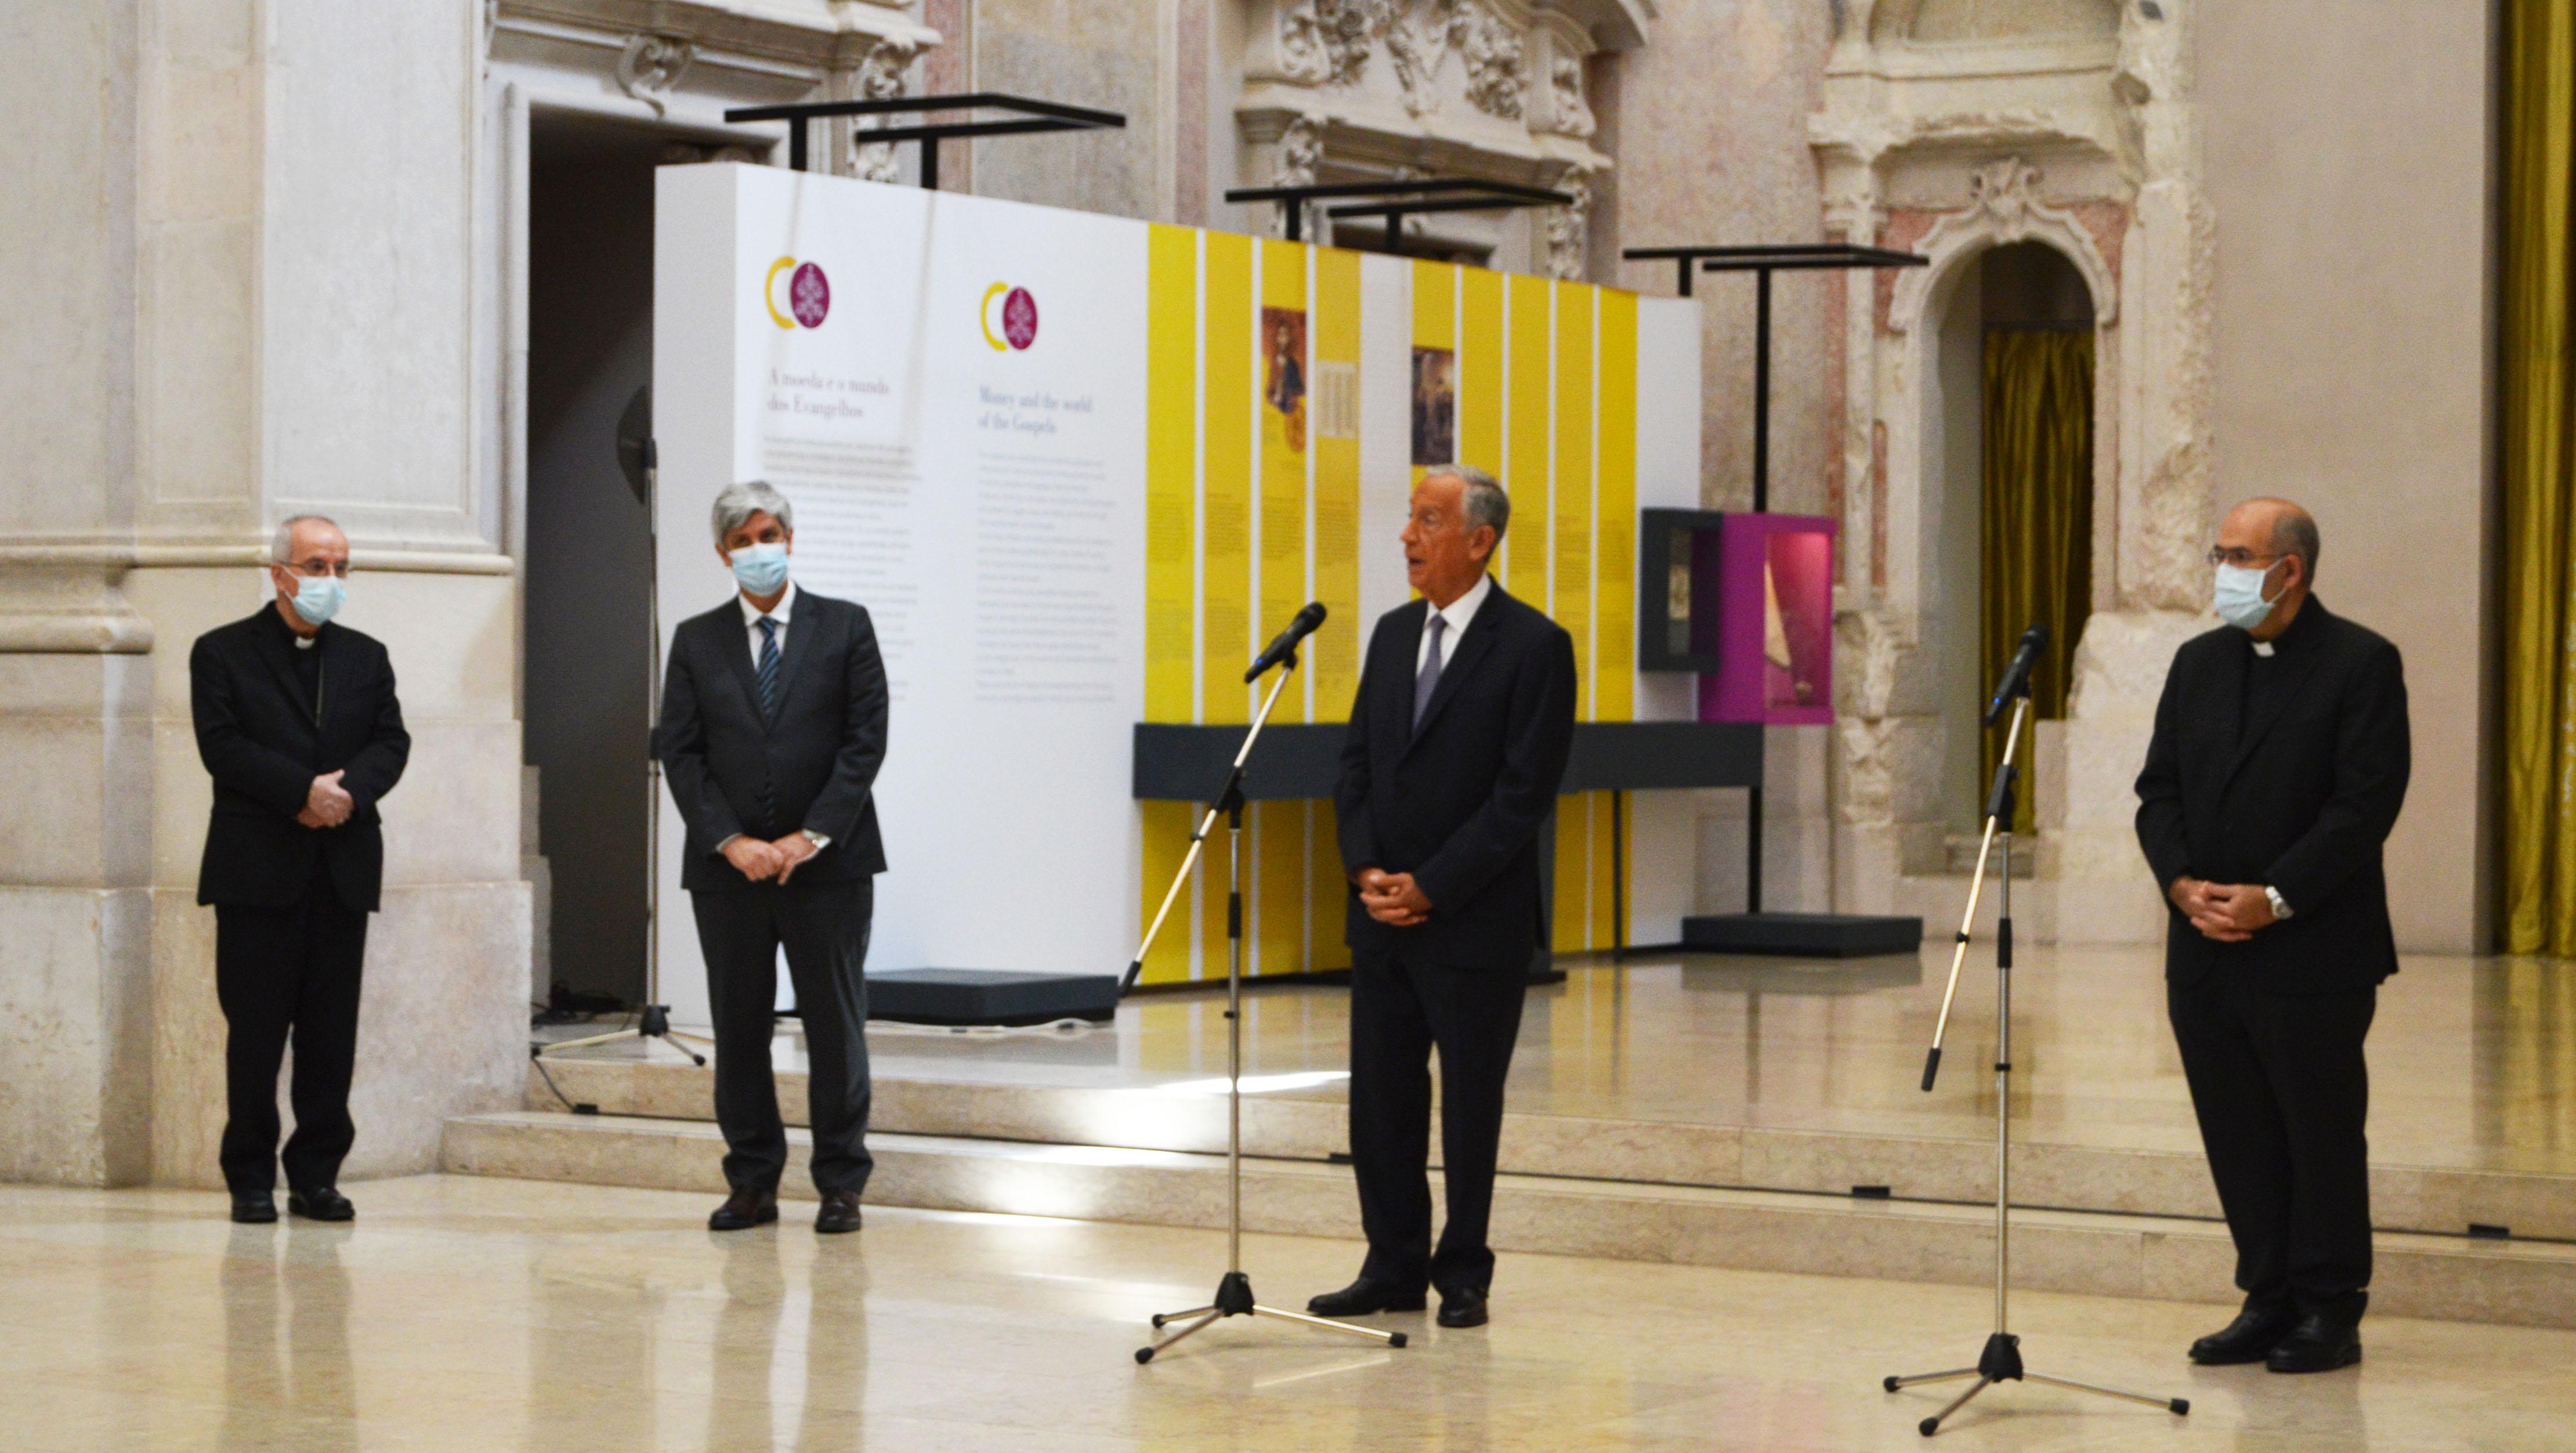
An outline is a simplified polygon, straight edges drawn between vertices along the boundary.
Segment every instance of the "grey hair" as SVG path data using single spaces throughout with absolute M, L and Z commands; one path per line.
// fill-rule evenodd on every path
M 2319 530 L 2312 516 L 2296 505 L 2290 505 L 2275 516 L 2270 543 L 2273 553 L 2298 557 L 2303 563 L 2303 578 L 2313 583 L 2316 572 L 2320 543 Z
M 296 526 L 307 523 L 319 523 L 328 525 L 345 536 L 345 532 L 329 517 L 317 514 L 298 514 L 285 519 L 277 525 L 272 541 L 271 560 L 280 563 L 293 563 L 291 557 L 293 536 Z
M 793 508 L 785 496 L 764 479 L 729 484 L 716 498 L 712 507 L 711 520 L 716 544 L 721 549 L 727 536 L 746 522 L 754 513 L 767 513 L 777 520 L 783 531 L 793 533 Z
M 1426 469 L 1425 478 L 1447 477 L 1456 479 L 1463 485 L 1463 508 L 1467 527 L 1492 526 L 1499 541 L 1506 532 L 1511 510 L 1509 497 L 1499 480 L 1489 473 L 1475 466 L 1453 462 Z

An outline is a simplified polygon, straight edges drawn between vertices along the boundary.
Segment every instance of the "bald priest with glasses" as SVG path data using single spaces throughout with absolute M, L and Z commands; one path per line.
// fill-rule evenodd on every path
M 236 1223 L 275 1223 L 274 1189 L 282 1164 L 292 1215 L 322 1221 L 350 1221 L 356 1212 L 336 1181 L 356 1135 L 348 1104 L 355 1059 L 361 976 L 369 918 L 379 905 L 384 849 L 377 804 L 403 776 L 410 748 L 387 650 L 378 640 L 334 621 L 345 600 L 351 548 L 344 532 L 328 518 L 298 515 L 278 526 L 267 571 L 270 599 L 250 616 L 201 635 L 189 656 L 193 727 L 213 792 L 197 901 L 216 910 L 216 994 L 225 1019 L 228 1116 L 218 1152 Z M 291 1041 L 294 1132 L 279 1148 L 278 1078 Z
M 2192 1344 L 2190 1358 L 2205 1365 L 2263 1363 L 2274 1373 L 2324 1373 L 2356 1363 L 2373 1259 L 2365 1127 L 2369 1089 L 2364 1047 L 2380 983 L 2398 969 L 2381 851 L 2403 804 L 2410 768 L 2408 705 L 2399 651 L 2387 638 L 2330 611 L 2313 592 L 2321 543 L 2315 520 L 2290 501 L 2256 498 L 2226 516 L 2212 551 L 2214 609 L 2224 624 L 2182 645 L 2169 670 L 2138 790 L 2137 837 L 2169 906 L 2166 970 L 2169 1016 L 2233 1245 L 2244 1309 L 2229 1326 Z

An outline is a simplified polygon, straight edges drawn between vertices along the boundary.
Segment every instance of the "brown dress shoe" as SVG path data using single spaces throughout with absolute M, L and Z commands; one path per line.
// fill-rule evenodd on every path
M 740 1189 L 735 1191 L 709 1218 L 709 1230 L 720 1232 L 742 1230 L 773 1222 L 779 1217 L 775 1190 Z
M 861 1224 L 860 1198 L 858 1191 L 829 1191 L 823 1195 L 815 1226 L 818 1233 L 833 1234 L 859 1231 Z

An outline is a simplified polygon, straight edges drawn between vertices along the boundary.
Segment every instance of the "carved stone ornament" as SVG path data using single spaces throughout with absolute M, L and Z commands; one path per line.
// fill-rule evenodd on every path
M 1454 13 L 1450 23 L 1453 42 L 1462 54 L 1466 72 L 1466 92 L 1470 103 L 1489 115 L 1508 120 L 1521 120 L 1524 113 L 1524 55 L 1520 37 L 1486 8 L 1469 0 L 1447 0 Z
M 695 46 L 687 41 L 646 34 L 630 35 L 613 70 L 615 84 L 628 96 L 649 106 L 658 117 L 666 113 L 668 96 L 695 59 Z
M 1314 184 L 1325 150 L 1322 124 L 1312 115 L 1300 115 L 1290 122 L 1280 137 L 1278 159 L 1272 185 L 1280 186 L 1306 186 Z M 1283 203 L 1274 208 L 1272 235 L 1285 236 L 1290 205 Z M 1320 233 L 1312 240 L 1325 240 Z
M 1559 55 L 1551 65 L 1551 95 L 1552 131 L 1586 140 L 1597 131 L 1597 120 L 1583 94 L 1583 69 L 1580 60 L 1570 55 Z
M 1588 213 L 1591 196 L 1588 173 L 1578 170 L 1567 173 L 1555 186 L 1573 200 L 1549 210 L 1546 224 L 1547 276 L 1561 280 L 1582 280 L 1588 272 L 1589 241 Z
M 1896 282 L 1887 319 L 1892 330 L 1907 333 L 1918 323 L 1933 284 L 1948 273 L 1953 262 L 1989 247 L 2027 240 L 2042 241 L 2067 256 L 2081 274 L 2095 303 L 2097 327 L 2117 322 L 2118 283 L 2088 228 L 2073 212 L 2046 205 L 2035 192 L 2043 173 L 2020 157 L 2012 157 L 1978 167 L 1969 176 L 1969 206 L 1943 216 L 1915 246 L 1932 261 L 1929 267 L 1902 270 Z
M 1293 79 L 1309 84 L 1349 85 L 1356 83 L 1364 72 L 1374 40 L 1386 30 L 1392 17 L 1392 0 L 1300 0 L 1280 12 L 1279 48 L 1285 71 Z
M 1418 117 L 1438 110 L 1437 75 L 1453 50 L 1462 59 L 1467 97 L 1481 112 L 1516 121 L 1524 115 L 1524 51 L 1521 36 L 1479 0 L 1297 0 L 1280 11 L 1278 45 L 1282 68 L 1290 79 L 1309 85 L 1350 86 L 1360 81 L 1375 47 L 1382 42 L 1394 67 L 1407 111 Z M 1581 101 L 1579 67 L 1572 80 L 1574 102 L 1565 114 L 1581 117 L 1579 136 L 1592 132 L 1591 112 Z
M 891 100 L 904 94 L 905 75 L 918 53 L 918 45 L 911 39 L 887 38 L 872 47 L 852 77 L 852 98 L 860 100 Z M 857 134 L 884 126 L 885 117 L 858 117 L 853 125 L 854 175 L 861 180 L 892 184 L 901 181 L 900 168 L 892 143 L 859 144 Z

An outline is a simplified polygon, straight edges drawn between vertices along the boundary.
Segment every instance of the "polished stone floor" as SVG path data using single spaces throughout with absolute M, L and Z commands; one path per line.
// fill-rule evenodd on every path
M 1807 963 L 1697 955 L 1631 959 L 1623 966 L 1572 960 L 1567 984 L 1532 991 L 1512 1072 L 1509 1103 L 1522 1112 L 1877 1134 L 1982 1137 L 1992 1134 L 1992 1080 L 1982 1069 L 1995 1032 L 1995 978 L 1988 944 L 1976 944 L 1961 979 L 1943 1078 L 1930 1096 L 1918 1084 L 1948 969 L 1948 951 L 1928 946 L 1919 957 Z M 2413 957 L 2384 988 L 2371 1040 L 2373 1160 L 2384 1164 L 2576 1174 L 2576 964 L 2532 959 Z M 2015 976 L 2016 1135 L 2040 1142 L 2196 1153 L 2200 1143 L 2164 1011 L 2160 951 L 2023 948 Z M 1091 1086 L 1175 1086 L 1224 1074 L 1222 994 L 1212 990 L 1131 995 L 1113 1026 L 1089 1030 L 949 1033 L 878 1026 L 870 1036 L 878 1076 Z M 1254 1092 L 1338 1100 L 1347 1051 L 1347 991 L 1274 980 L 1247 993 L 1246 1087 Z
M 1714 1448 L 1851 1452 L 1924 1446 L 1913 1428 L 1940 1393 L 1883 1394 L 1879 1376 L 1971 1361 L 1991 1313 L 1991 1293 L 1972 1289 L 1533 1256 L 1505 1258 L 1490 1328 L 1452 1334 L 1400 1316 L 1415 1345 L 1394 1352 L 1275 1322 L 1228 1322 L 1141 1369 L 1130 1359 L 1148 1313 L 1203 1303 L 1223 1262 L 1224 1238 L 1211 1232 L 873 1208 L 859 1236 L 821 1240 L 801 1222 L 721 1238 L 702 1230 L 703 1196 L 427 1176 L 361 1185 L 355 1227 L 233 1228 L 209 1192 L 0 1189 L 0 1440 L 9 1449 L 505 1450 L 1205 1450 Z M 2205 1306 L 2029 1294 L 2014 1305 L 2033 1369 L 2191 1398 L 2191 1416 L 2026 1385 L 1989 1392 L 1935 1446 L 2013 1450 L 2226 1449 L 2241 1453 L 2560 1449 L 2576 1444 L 2576 1333 L 2377 1319 L 2363 1369 L 2306 1380 L 2186 1365 L 2179 1349 L 2213 1318 Z M 1245 1261 L 1263 1295 L 1289 1305 L 1349 1274 L 1358 1248 L 1322 1239 L 1249 1237 Z

